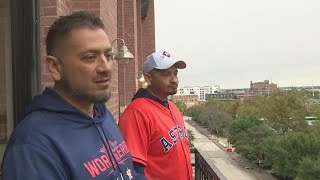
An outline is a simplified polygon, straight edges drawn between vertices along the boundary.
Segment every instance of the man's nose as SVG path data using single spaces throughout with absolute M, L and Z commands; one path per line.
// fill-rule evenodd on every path
M 178 83 L 178 76 L 176 75 L 172 75 L 170 81 L 173 83 Z
M 97 69 L 98 72 L 102 72 L 111 71 L 113 67 L 113 62 L 112 60 L 107 58 L 105 55 L 101 55 L 101 57 L 99 59 L 99 63 Z

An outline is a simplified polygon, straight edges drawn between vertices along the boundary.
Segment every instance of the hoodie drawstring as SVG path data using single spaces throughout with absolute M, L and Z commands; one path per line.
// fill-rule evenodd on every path
M 115 157 L 114 158 L 114 154 L 112 152 L 111 147 L 107 138 L 105 134 L 105 132 L 101 126 L 102 125 L 100 125 L 103 135 L 101 135 L 100 130 L 99 132 L 98 126 L 94 120 L 93 116 L 92 119 L 92 121 L 97 131 L 102 142 L 106 149 L 106 153 L 108 157 L 109 158 L 111 163 L 114 170 L 115 172 L 116 168 L 112 160 L 113 159 L 117 165 L 117 169 L 119 170 L 121 178 L 123 179 L 121 180 L 124 180 L 123 173 L 120 168 Z

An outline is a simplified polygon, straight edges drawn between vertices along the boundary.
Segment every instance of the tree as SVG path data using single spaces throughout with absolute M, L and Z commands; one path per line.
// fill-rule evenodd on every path
M 194 133 L 190 130 L 188 128 L 187 132 L 188 136 L 189 144 L 191 148 L 194 147 L 194 143 L 193 143 L 195 138 L 194 135 Z
M 309 180 L 320 179 L 320 159 L 313 159 L 309 157 L 305 157 L 307 158 L 303 158 L 298 169 L 298 173 L 296 178 L 294 179 L 299 180 Z
M 245 101 L 243 105 L 240 106 L 238 114 L 238 119 L 255 119 L 257 120 L 262 118 L 263 116 L 262 109 L 261 109 L 253 103 L 252 104 L 250 103 L 255 101 Z
M 193 118 L 192 119 L 192 120 L 200 124 L 204 124 L 202 122 L 203 120 L 202 115 L 201 115 L 203 111 L 204 107 L 200 105 L 197 105 L 193 106 L 189 108 L 185 111 L 185 115 L 186 115 Z
M 305 121 L 305 117 L 307 114 L 307 110 L 305 105 L 306 103 L 306 98 L 305 94 L 300 92 L 296 90 L 292 90 L 287 93 L 282 92 L 278 92 L 272 95 L 268 100 L 268 104 L 270 104 L 270 109 L 266 111 L 265 117 L 271 126 L 279 132 L 284 133 L 291 131 L 304 131 L 307 127 L 307 122 Z
M 192 117 L 192 119 L 196 122 L 201 125 L 209 128 L 209 131 L 214 132 L 219 136 L 219 135 L 223 135 L 227 134 L 227 132 L 232 121 L 233 120 L 231 114 L 228 113 L 222 110 L 218 107 L 214 105 L 210 104 L 212 105 L 203 106 L 199 105 L 200 106 L 194 106 L 187 109 L 185 113 L 188 116 Z
M 266 156 L 271 164 L 276 173 L 281 176 L 287 178 L 294 178 L 298 175 L 298 171 L 300 167 L 301 162 L 303 162 L 303 158 L 307 157 L 314 160 L 318 158 L 320 150 L 320 141 L 317 134 L 309 134 L 302 132 L 290 132 L 272 139 L 267 143 L 266 152 Z
M 184 113 L 186 111 L 187 107 L 185 103 L 181 101 L 177 101 L 176 103 L 175 101 L 175 104 L 178 108 L 180 111 L 180 112 Z
M 241 154 L 247 158 L 251 160 L 256 160 L 259 156 L 259 158 L 265 154 L 265 148 L 268 137 L 271 137 L 275 135 L 275 132 L 266 124 L 259 120 L 255 119 L 238 119 L 232 123 L 229 133 L 229 140 L 233 145 L 235 148 L 236 152 Z
M 234 116 L 234 118 L 238 110 L 239 104 L 239 102 L 237 101 L 223 101 L 211 99 L 205 103 L 205 106 L 210 107 L 214 106 L 215 107 L 219 108 L 221 110 Z
M 215 132 L 219 138 L 220 135 L 226 135 L 227 132 L 232 122 L 232 115 L 222 110 L 217 107 L 213 106 L 209 106 L 204 109 L 206 109 L 207 117 L 207 123 L 210 132 Z
M 249 129 L 253 127 L 261 124 L 262 122 L 255 118 L 250 118 L 246 119 L 238 119 L 232 122 L 232 123 L 229 129 L 229 136 L 228 141 L 232 144 L 234 145 L 238 143 L 239 145 L 238 141 L 242 138 L 238 135 L 242 133 L 242 132 L 246 132 Z

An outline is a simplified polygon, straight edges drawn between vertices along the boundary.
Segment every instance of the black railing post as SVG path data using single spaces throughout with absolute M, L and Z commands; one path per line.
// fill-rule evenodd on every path
M 200 180 L 201 178 L 201 165 L 200 161 L 199 156 L 196 151 L 196 148 L 194 152 L 195 156 L 195 180 Z
M 226 180 L 226 179 L 222 173 L 211 163 L 207 162 L 209 161 L 209 157 L 207 156 L 205 152 L 202 151 L 195 148 L 194 148 L 190 150 L 192 154 L 193 153 L 194 153 L 195 161 L 194 168 L 195 166 L 195 180 Z

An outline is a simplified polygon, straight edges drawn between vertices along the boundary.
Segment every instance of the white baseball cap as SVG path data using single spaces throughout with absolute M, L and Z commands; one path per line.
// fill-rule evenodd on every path
M 154 69 L 167 69 L 173 66 L 174 64 L 178 69 L 182 69 L 186 68 L 186 63 L 183 61 L 177 61 L 171 58 L 170 59 L 170 54 L 165 51 L 157 51 L 148 56 L 144 63 L 143 68 L 143 72 L 144 74 L 149 72 Z

